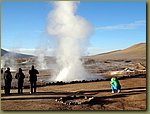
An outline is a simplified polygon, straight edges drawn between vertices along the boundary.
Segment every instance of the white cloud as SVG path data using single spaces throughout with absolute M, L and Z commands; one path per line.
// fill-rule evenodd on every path
M 96 27 L 96 30 L 125 30 L 136 29 L 142 26 L 146 26 L 146 21 L 144 20 L 137 20 L 139 21 L 135 21 L 131 23 L 125 24 L 121 24 L 106 26 L 100 26 Z

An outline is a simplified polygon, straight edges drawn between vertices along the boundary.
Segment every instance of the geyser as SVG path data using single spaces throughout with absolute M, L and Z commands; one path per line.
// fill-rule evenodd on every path
M 53 10 L 49 13 L 48 18 L 48 23 L 47 30 L 50 36 L 51 36 L 57 39 L 57 43 L 58 43 L 56 51 L 56 55 L 57 63 L 59 66 L 59 72 L 54 80 L 57 81 L 66 81 L 81 80 L 86 79 L 88 78 L 88 74 L 82 65 L 81 58 L 82 55 L 84 50 L 87 47 L 83 47 L 87 41 L 89 36 L 90 36 L 92 28 L 90 24 L 82 17 L 76 14 L 77 5 L 80 3 L 76 1 L 57 1 L 52 3 L 54 7 L 53 6 Z

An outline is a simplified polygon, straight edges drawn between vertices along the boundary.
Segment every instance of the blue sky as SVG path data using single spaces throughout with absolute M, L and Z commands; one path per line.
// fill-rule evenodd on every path
M 96 54 L 113 50 L 123 49 L 138 43 L 146 42 L 146 2 L 80 2 L 77 9 L 77 14 L 83 17 L 87 20 L 92 24 L 94 29 L 93 33 L 90 38 L 88 50 L 88 53 L 92 54 Z M 47 2 L 2 2 L 2 13 L 1 44 L 1 48 L 9 50 L 16 49 L 20 49 L 20 51 L 24 53 L 29 52 L 33 52 L 33 49 L 36 49 L 42 47 L 42 45 L 48 44 L 49 49 L 54 47 L 54 43 L 50 38 L 48 41 L 44 39 L 46 39 L 49 37 L 46 32 L 46 29 L 48 13 L 52 10 L 52 6 Z

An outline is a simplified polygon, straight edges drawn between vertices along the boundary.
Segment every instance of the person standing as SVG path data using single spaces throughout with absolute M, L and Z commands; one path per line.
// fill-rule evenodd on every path
M 12 79 L 12 75 L 10 71 L 10 70 L 9 66 L 6 71 L 4 73 L 4 77 L 5 85 L 4 90 L 5 88 L 5 94 L 8 95 L 10 94 L 11 85 Z
M 35 69 L 33 65 L 32 66 L 31 70 L 29 70 L 30 78 L 29 76 L 30 86 L 30 94 L 32 94 L 33 93 L 33 89 L 34 89 L 34 93 L 37 93 L 36 92 L 36 84 L 37 78 L 37 74 L 39 74 L 38 70 Z
M 112 93 L 115 93 L 115 90 L 117 90 L 119 94 L 121 91 L 121 86 L 117 78 L 111 78 L 110 84 L 111 84 Z
M 1 74 L 3 74 L 3 68 L 1 68 Z
M 23 94 L 23 85 L 25 76 L 24 73 L 23 73 L 21 68 L 19 68 L 18 74 L 17 72 L 15 78 L 18 79 L 18 94 Z

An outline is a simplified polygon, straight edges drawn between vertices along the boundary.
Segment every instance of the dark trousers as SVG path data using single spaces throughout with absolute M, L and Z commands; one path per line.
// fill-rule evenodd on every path
M 21 94 L 19 93 L 23 94 L 23 81 L 18 81 L 18 94 Z
M 4 90 L 5 88 L 5 94 L 10 94 L 11 84 L 11 82 L 6 82 L 5 80 L 5 85 Z
M 34 89 L 34 93 L 36 93 L 36 81 L 32 82 L 30 82 L 31 86 L 30 84 L 30 90 L 31 88 L 30 92 L 33 93 L 33 89 Z

